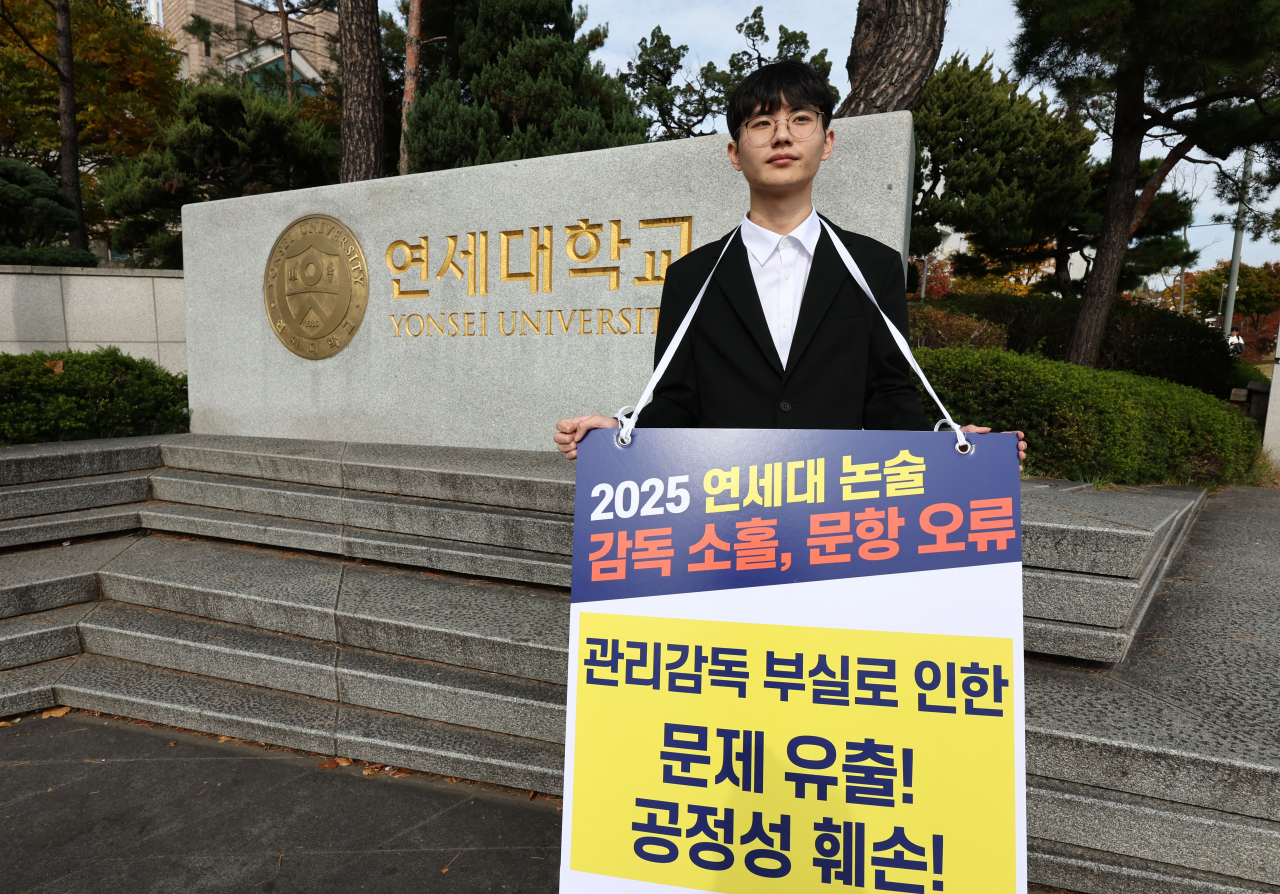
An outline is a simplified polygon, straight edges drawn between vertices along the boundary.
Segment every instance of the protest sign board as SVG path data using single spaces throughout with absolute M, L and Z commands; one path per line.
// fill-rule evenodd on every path
M 624 449 L 605 431 L 592 432 L 580 445 L 577 472 L 561 891 L 565 892 L 800 891 L 827 885 L 886 891 L 1000 894 L 1025 891 L 1021 555 L 1016 435 L 970 436 L 977 450 L 961 456 L 950 432 L 638 430 Z

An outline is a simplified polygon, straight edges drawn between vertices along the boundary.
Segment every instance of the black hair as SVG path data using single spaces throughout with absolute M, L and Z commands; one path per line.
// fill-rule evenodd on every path
M 784 102 L 794 109 L 813 108 L 822 114 L 824 130 L 829 127 L 834 108 L 833 96 L 826 78 L 811 65 L 797 61 L 781 61 L 761 67 L 746 77 L 736 88 L 726 104 L 726 116 L 731 138 L 736 140 L 739 128 L 752 116 L 758 114 L 773 114 L 781 108 Z

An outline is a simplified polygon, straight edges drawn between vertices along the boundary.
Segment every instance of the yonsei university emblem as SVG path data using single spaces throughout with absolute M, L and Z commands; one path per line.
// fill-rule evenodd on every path
M 264 277 L 264 301 L 270 325 L 281 342 L 297 356 L 315 360 L 331 357 L 347 346 L 359 328 L 367 307 L 369 288 L 364 254 L 355 236 L 339 220 L 323 215 L 308 215 L 293 222 L 282 232 L 272 248 Z

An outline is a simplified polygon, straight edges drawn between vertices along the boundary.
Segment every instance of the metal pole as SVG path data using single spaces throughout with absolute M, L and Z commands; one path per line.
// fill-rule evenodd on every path
M 1221 285 L 1219 304 L 1217 313 L 1220 321 L 1222 317 L 1223 305 L 1227 286 L 1225 283 Z
M 928 261 L 928 256 L 924 256 L 922 264 L 922 268 L 920 292 L 920 299 L 922 303 L 925 299 L 925 289 L 927 277 Z
M 1255 150 L 1251 147 L 1246 152 L 1242 176 L 1239 202 L 1235 225 L 1235 237 L 1229 279 L 1225 315 L 1223 321 L 1223 333 L 1229 335 L 1235 306 L 1238 277 L 1246 217 L 1248 184 L 1251 176 Z
M 1182 265 L 1179 277 L 1179 313 L 1184 315 L 1185 309 L 1185 280 L 1186 270 L 1185 265 Z M 1184 225 L 1184 246 L 1189 247 L 1187 240 L 1187 227 Z

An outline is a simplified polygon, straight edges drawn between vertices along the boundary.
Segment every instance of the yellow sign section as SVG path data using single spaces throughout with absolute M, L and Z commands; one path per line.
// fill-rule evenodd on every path
M 880 632 L 640 617 L 581 612 L 579 630 L 572 805 L 571 869 L 709 892 L 786 892 L 848 888 L 909 893 L 996 894 L 1015 891 L 1017 862 L 1013 647 L 1010 639 Z

